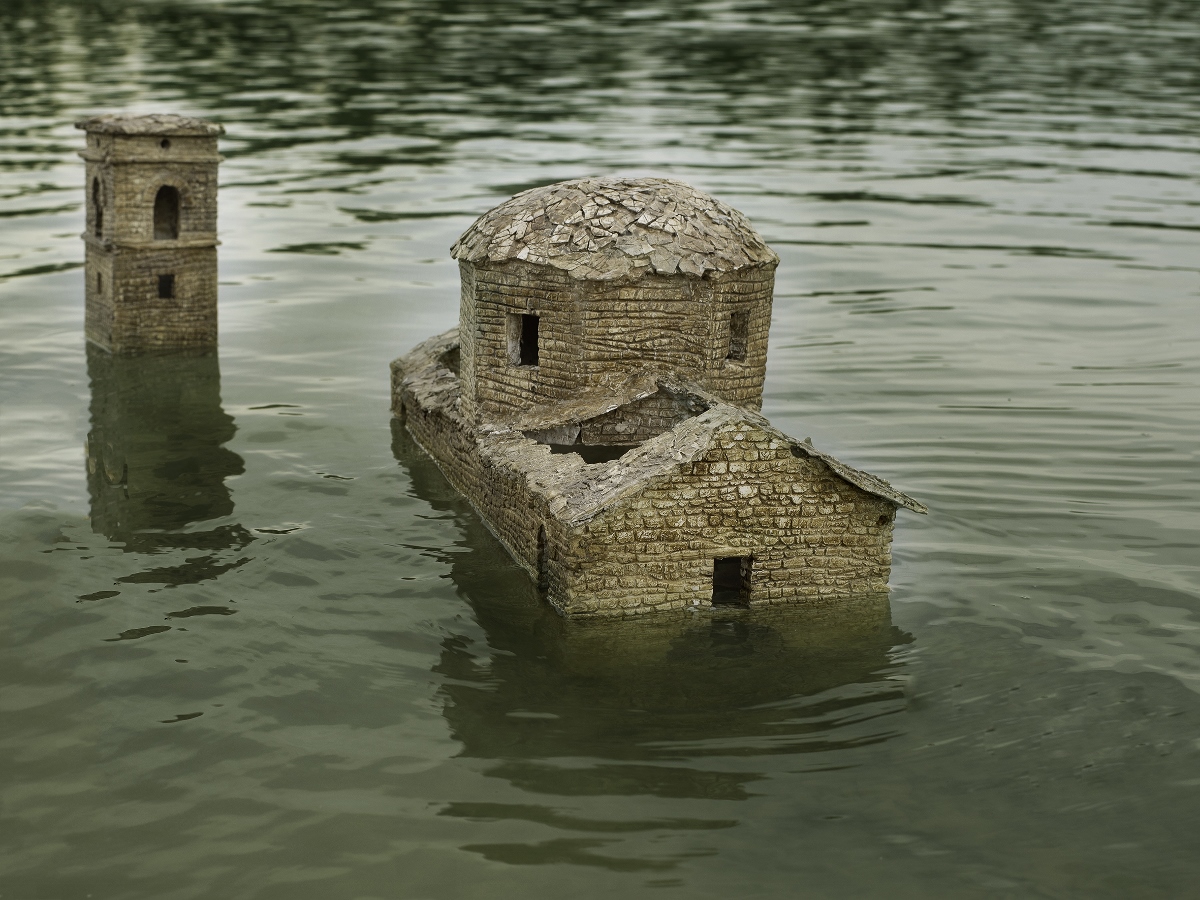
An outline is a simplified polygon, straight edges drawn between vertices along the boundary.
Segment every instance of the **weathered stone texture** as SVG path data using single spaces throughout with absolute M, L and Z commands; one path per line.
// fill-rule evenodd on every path
M 86 247 L 86 334 L 89 340 L 115 352 L 129 352 L 190 347 L 211 348 L 217 344 L 217 252 L 215 247 L 191 247 L 129 249 L 118 246 L 106 251 L 89 241 Z M 174 275 L 174 297 L 158 297 L 158 278 L 163 274 Z
M 749 267 L 734 273 L 715 273 L 706 278 L 648 275 L 631 282 L 583 282 L 553 268 L 513 260 L 496 265 L 461 262 L 462 288 L 460 315 L 463 350 L 464 413 L 485 421 L 504 421 L 520 413 L 532 403 L 549 403 L 576 396 L 580 391 L 598 391 L 635 369 L 689 378 L 725 400 L 755 409 L 760 406 L 765 372 L 774 276 L 774 267 Z M 537 366 L 520 365 L 513 350 L 514 332 L 525 313 L 539 316 L 539 358 Z M 744 358 L 730 359 L 732 316 L 745 315 Z
M 670 429 L 706 409 L 705 405 L 683 394 L 659 387 L 652 395 L 625 404 L 612 411 L 586 419 L 580 424 L 576 439 L 582 444 L 595 446 L 640 444 Z
M 560 612 L 577 617 L 615 616 L 732 602 L 757 608 L 788 602 L 820 605 L 887 590 L 894 511 L 899 505 L 923 513 L 924 507 L 877 479 L 774 429 L 760 416 L 776 258 L 741 214 L 678 182 L 649 179 L 587 179 L 527 191 L 480 218 L 453 247 L 461 272 L 460 327 L 419 346 L 392 366 L 393 410 Z
M 655 478 L 637 495 L 572 530 L 564 567 L 571 575 L 563 605 L 578 614 L 711 605 L 714 558 L 751 556 L 752 575 L 748 600 L 751 607 L 789 601 L 824 602 L 853 595 L 887 590 L 893 505 L 837 478 L 823 461 L 792 455 L 791 443 L 775 432 L 747 422 L 730 423 L 716 430 L 712 447 L 693 461 L 680 463 L 675 472 Z
M 588 465 L 576 454 L 552 454 L 549 446 L 514 429 L 497 426 L 474 427 L 459 412 L 460 380 L 441 362 L 458 341 L 453 330 L 421 345 L 392 366 L 394 411 L 518 561 L 541 583 L 550 602 L 564 614 L 584 617 L 634 614 L 654 610 L 712 606 L 713 560 L 733 556 L 751 556 L 753 575 L 747 600 L 751 608 L 784 602 L 825 603 L 887 588 L 894 509 L 899 504 L 921 511 L 923 507 L 888 486 L 772 429 L 759 415 L 665 380 L 650 395 L 592 419 L 560 427 L 582 435 L 645 416 L 643 435 L 670 421 L 674 423 L 613 462 Z
M 158 115 L 150 116 L 99 116 L 76 123 L 87 132 L 87 146 L 80 154 L 86 163 L 86 253 L 85 266 L 86 334 L 88 339 L 111 351 L 126 354 L 158 349 L 215 347 L 217 337 L 217 167 L 221 159 L 215 146 L 221 127 L 188 117 Z M 163 188 L 175 189 L 177 197 L 158 218 L 171 226 L 169 236 L 156 232 L 156 199 Z M 164 287 L 159 276 L 173 276 L 171 284 Z
M 574 278 L 592 280 L 620 280 L 652 273 L 668 276 L 678 273 L 698 277 L 710 272 L 728 272 L 755 265 L 777 266 L 778 259 L 740 212 L 678 180 L 610 177 L 566 181 L 522 192 L 482 216 L 452 247 L 452 256 L 463 261 L 497 263 L 515 259 L 560 269 Z

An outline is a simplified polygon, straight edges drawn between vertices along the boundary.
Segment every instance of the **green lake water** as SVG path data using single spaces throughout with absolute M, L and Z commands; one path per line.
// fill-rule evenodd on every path
M 497 0 L 3 0 L 0 4 L 0 896 L 3 900 L 732 897 L 847 898 L 1185 898 L 1200 894 L 1200 3 L 1177 0 L 739 0 L 642 3 Z M 521 189 L 585 174 L 679 177 L 744 211 L 780 256 L 764 409 L 775 425 L 885 479 L 930 506 L 928 517 L 899 514 L 890 605 L 860 605 L 833 619 L 797 612 L 583 627 L 557 619 L 476 516 L 388 416 L 388 361 L 457 321 L 458 275 L 448 247 L 477 215 Z M 113 360 L 83 343 L 81 115 L 121 109 L 191 113 L 222 122 L 220 358 Z

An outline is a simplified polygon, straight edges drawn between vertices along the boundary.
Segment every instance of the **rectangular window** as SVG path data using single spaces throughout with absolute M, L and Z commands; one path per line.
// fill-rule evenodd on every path
M 712 602 L 714 606 L 735 607 L 748 607 L 750 595 L 752 556 L 718 558 L 714 559 Z
M 158 276 L 158 297 L 161 299 L 172 299 L 175 295 L 175 274 L 163 274 Z
M 745 361 L 747 354 L 747 350 L 749 331 L 749 311 L 733 312 L 730 318 L 730 338 L 727 359 L 735 361 Z
M 539 365 L 539 316 L 535 314 L 510 314 L 508 322 L 508 347 L 510 364 L 517 366 L 534 367 Z

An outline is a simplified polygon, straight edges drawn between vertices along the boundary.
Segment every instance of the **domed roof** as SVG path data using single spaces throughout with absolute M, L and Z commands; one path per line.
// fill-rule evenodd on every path
M 709 271 L 727 272 L 750 266 L 778 263 L 778 259 L 742 213 L 678 180 L 610 177 L 572 180 L 524 191 L 480 217 L 452 246 L 453 258 L 475 262 L 502 262 L 515 259 L 560 268 L 577 279 L 610 280 L 647 274 L 700 276 Z

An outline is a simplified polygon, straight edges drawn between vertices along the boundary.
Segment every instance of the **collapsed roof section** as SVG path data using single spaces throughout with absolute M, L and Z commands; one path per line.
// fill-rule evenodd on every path
M 775 428 L 761 415 L 727 403 L 684 381 L 638 373 L 619 384 L 552 406 L 533 410 L 518 422 L 483 426 L 476 430 L 479 456 L 492 465 L 524 475 L 530 487 L 545 498 L 552 514 L 569 527 L 580 526 L 644 489 L 649 481 L 670 475 L 705 455 L 721 432 L 745 424 L 767 434 L 777 450 L 786 450 L 793 456 L 820 460 L 841 479 L 876 497 L 918 513 L 927 513 L 927 508 L 880 478 L 855 468 L 814 447 L 809 439 L 800 442 Z M 615 460 L 587 465 L 578 454 L 551 453 L 551 434 L 577 436 L 581 425 L 661 392 L 673 397 L 686 412 L 681 422 L 643 441 Z M 457 412 L 460 382 L 445 360 L 459 347 L 457 328 L 419 344 L 411 353 L 393 363 L 393 394 L 398 395 L 401 384 L 422 409 L 455 418 L 462 429 L 470 428 Z

